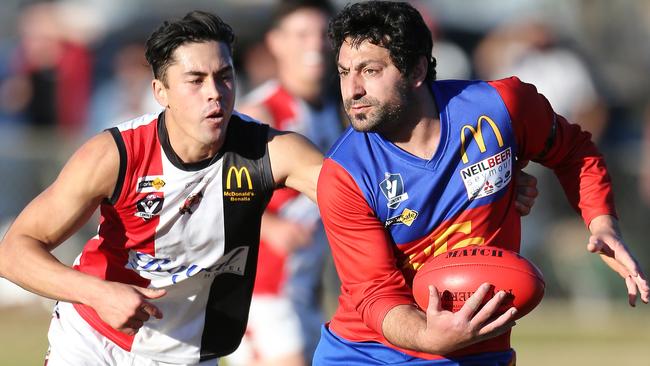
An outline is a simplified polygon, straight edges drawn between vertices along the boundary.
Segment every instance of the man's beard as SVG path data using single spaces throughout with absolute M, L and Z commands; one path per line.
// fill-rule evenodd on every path
M 382 104 L 378 99 L 366 96 L 354 101 L 349 99 L 344 101 L 344 107 L 347 114 L 354 129 L 361 132 L 389 132 L 402 123 L 402 119 L 406 112 L 408 101 L 411 100 L 412 94 L 404 84 L 397 86 L 397 100 L 387 102 Z M 355 105 L 366 105 L 371 106 L 373 110 L 366 112 L 351 114 L 350 108 Z

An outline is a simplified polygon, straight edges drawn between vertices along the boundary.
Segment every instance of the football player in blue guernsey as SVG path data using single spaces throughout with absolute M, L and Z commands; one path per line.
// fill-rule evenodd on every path
M 603 160 L 587 133 L 554 112 L 546 99 L 531 85 L 514 78 L 493 81 L 435 81 L 435 59 L 431 58 L 432 38 L 419 13 L 406 2 L 371 1 L 346 6 L 330 23 L 329 36 L 336 53 L 343 102 L 352 125 L 326 155 L 318 182 L 318 203 L 342 285 L 339 306 L 330 323 L 324 325 L 313 365 L 513 365 L 516 359 L 509 340 L 517 309 L 511 308 L 501 314 L 495 312 L 505 294 L 498 292 L 479 310 L 479 306 L 491 287 L 483 283 L 458 313 L 442 311 L 437 290 L 431 286 L 429 308 L 418 309 L 409 288 L 416 270 L 430 257 L 464 246 L 494 246 L 520 251 L 520 217 L 513 206 L 515 178 L 523 162 L 531 160 L 555 170 L 571 204 L 580 213 L 591 233 L 587 246 L 624 279 L 632 306 L 640 295 L 642 302 L 648 303 L 649 285 L 637 262 L 624 243 L 617 222 L 610 180 Z

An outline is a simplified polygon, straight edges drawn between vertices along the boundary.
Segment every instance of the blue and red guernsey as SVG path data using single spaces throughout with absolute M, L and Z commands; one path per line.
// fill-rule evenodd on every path
M 396 349 L 382 335 L 382 322 L 387 312 L 395 306 L 414 303 L 410 287 L 414 274 L 427 259 L 452 249 L 471 246 L 493 246 L 520 251 L 520 217 L 514 207 L 516 174 L 522 162 L 532 160 L 554 170 L 574 208 L 580 212 L 586 224 L 598 215 L 615 213 L 609 177 L 603 159 L 590 139 L 590 135 L 554 112 L 546 99 L 532 85 L 510 78 L 497 81 L 436 81 L 430 86 L 440 113 L 440 141 L 436 152 L 430 160 L 421 159 L 406 152 L 376 133 L 363 133 L 349 129 L 332 148 L 324 163 L 318 183 L 319 205 L 342 286 L 338 309 L 328 327 L 342 338 L 355 342 L 375 341 Z M 465 355 L 510 349 L 509 334 L 461 350 L 453 355 Z M 400 350 L 411 355 L 434 360 L 443 356 Z

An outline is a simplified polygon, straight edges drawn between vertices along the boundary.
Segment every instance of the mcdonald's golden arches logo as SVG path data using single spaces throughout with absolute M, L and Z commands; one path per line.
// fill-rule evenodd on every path
M 236 168 L 238 166 L 232 166 L 228 169 L 227 176 L 226 185 L 226 189 L 230 190 L 231 188 L 232 174 L 234 173 L 236 181 L 236 185 L 237 189 L 242 189 L 242 179 L 245 175 L 248 190 L 252 190 L 253 188 L 251 177 L 247 167 Z
M 475 140 L 481 153 L 486 152 L 486 147 L 484 139 L 482 133 L 482 123 L 483 121 L 487 122 L 490 126 L 497 140 L 499 147 L 503 147 L 504 143 L 501 133 L 498 127 L 494 121 L 488 116 L 483 115 L 479 117 L 476 130 L 472 125 L 464 125 L 461 130 L 460 134 L 461 144 L 461 156 L 463 163 L 467 164 L 469 161 L 466 151 L 465 143 L 466 139 L 465 131 L 466 129 L 470 131 L 474 140 Z

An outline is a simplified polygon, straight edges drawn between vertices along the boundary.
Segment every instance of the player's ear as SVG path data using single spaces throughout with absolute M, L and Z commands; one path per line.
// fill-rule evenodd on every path
M 268 49 L 271 54 L 276 58 L 283 54 L 282 50 L 283 42 L 281 33 L 279 29 L 273 27 L 265 36 L 265 42 Z
M 428 63 L 427 59 L 422 55 L 411 71 L 410 77 L 409 77 L 414 87 L 419 87 L 426 79 L 428 67 Z
M 165 86 L 164 82 L 158 79 L 154 79 L 152 82 L 152 87 L 154 95 L 154 96 L 157 101 L 162 107 L 167 108 L 168 104 L 167 89 Z

